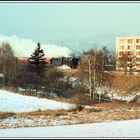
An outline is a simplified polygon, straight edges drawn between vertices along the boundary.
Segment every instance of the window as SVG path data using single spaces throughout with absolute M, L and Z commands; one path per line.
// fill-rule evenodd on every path
M 140 64 L 136 64 L 136 67 L 139 68 L 140 68 Z
M 119 55 L 124 55 L 124 52 L 119 52 Z
M 140 56 L 140 52 L 137 52 L 136 55 Z
M 130 49 L 130 46 L 127 46 L 128 49 Z
M 128 43 L 133 43 L 132 39 L 128 39 Z
M 120 39 L 119 42 L 120 44 L 124 43 L 124 39 Z
M 140 62 L 140 58 L 137 58 L 136 61 L 139 62 Z
M 126 54 L 131 55 L 132 55 L 132 52 L 129 52 Z
M 138 45 L 137 44 L 136 49 L 140 49 L 140 45 Z
M 124 47 L 125 46 L 120 46 L 120 50 L 121 48 L 123 51 Z
M 136 39 L 136 43 L 140 43 L 140 39 Z

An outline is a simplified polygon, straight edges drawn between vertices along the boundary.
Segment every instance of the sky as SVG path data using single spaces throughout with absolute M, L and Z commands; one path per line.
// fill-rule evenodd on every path
M 130 36 L 134 35 L 139 36 L 140 34 L 140 3 L 0 3 L 0 34 L 7 36 L 17 35 L 18 37 L 23 38 L 30 39 L 36 42 L 47 43 L 62 45 L 70 47 L 77 47 L 77 50 L 83 47 L 84 47 L 83 43 L 91 42 L 90 46 L 97 41 L 100 42 L 108 42 L 111 48 L 114 44 L 111 42 L 115 42 L 115 36 L 126 35 Z

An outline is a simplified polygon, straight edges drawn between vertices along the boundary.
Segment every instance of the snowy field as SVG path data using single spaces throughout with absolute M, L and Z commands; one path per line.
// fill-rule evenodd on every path
M 127 137 L 134 137 L 132 138 L 140 137 L 140 119 L 138 120 L 121 121 L 115 122 L 98 123 L 90 124 L 71 125 L 67 126 L 58 126 L 48 127 L 26 128 L 8 129 L 1 129 L 0 132 L 0 137 L 47 137 L 45 138 L 54 137 L 77 137 L 117 137 L 122 137 L 120 138 Z
M 0 90 L 0 112 L 25 112 L 39 110 L 39 109 L 42 110 L 46 110 L 48 109 L 53 110 L 62 109 L 66 109 L 66 110 L 71 108 L 72 106 L 73 108 L 73 105 L 65 103 L 61 103 L 59 102 L 46 99 L 37 98 L 37 97 L 26 96 L 18 94 L 3 90 Z

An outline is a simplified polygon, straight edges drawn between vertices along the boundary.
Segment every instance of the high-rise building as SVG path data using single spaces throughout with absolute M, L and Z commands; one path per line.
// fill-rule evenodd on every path
M 121 70 L 124 68 L 119 65 L 121 62 L 123 58 L 123 57 L 125 54 L 133 56 L 132 55 L 135 57 L 135 67 L 134 65 L 135 70 L 140 70 L 140 36 L 135 36 L 131 37 L 116 37 L 116 70 Z M 127 68 L 128 70 L 128 67 Z

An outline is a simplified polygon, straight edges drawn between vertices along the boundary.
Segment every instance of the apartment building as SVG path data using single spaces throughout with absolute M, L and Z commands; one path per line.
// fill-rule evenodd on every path
M 132 37 L 116 37 L 116 70 L 122 70 L 123 68 L 119 65 L 121 60 L 121 56 L 123 58 L 122 56 L 127 53 L 129 55 L 131 55 L 135 56 L 135 64 L 134 68 L 137 70 L 140 70 L 140 36 L 134 36 Z

